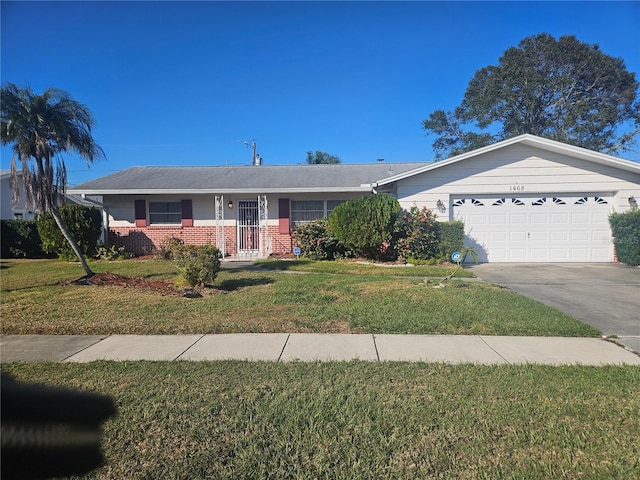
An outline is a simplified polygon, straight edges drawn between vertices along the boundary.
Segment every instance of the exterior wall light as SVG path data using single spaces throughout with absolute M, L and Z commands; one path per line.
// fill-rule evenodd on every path
M 637 208 L 638 204 L 636 198 L 632 196 L 631 195 L 628 199 L 629 205 L 633 208 Z
M 439 212 L 444 213 L 446 210 L 446 208 L 443 202 L 439 199 L 436 204 L 437 208 Z
M 233 208 L 233 201 L 230 200 L 228 203 L 228 208 L 231 209 Z

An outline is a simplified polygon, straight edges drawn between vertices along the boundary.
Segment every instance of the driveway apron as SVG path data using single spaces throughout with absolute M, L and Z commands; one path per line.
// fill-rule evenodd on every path
M 601 264 L 565 263 L 557 264 L 485 263 L 468 266 L 480 279 L 506 288 L 558 309 L 598 329 L 606 336 L 618 336 L 621 343 L 635 351 L 640 351 L 640 268 L 608 263 Z

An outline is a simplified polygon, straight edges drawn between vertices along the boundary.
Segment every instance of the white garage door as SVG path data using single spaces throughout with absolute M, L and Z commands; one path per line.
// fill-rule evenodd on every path
M 613 258 L 613 247 L 608 220 L 612 200 L 610 195 L 592 194 L 522 195 L 513 196 L 485 196 L 481 195 L 452 198 L 454 218 L 465 222 L 466 243 L 475 248 L 482 262 L 611 262 Z

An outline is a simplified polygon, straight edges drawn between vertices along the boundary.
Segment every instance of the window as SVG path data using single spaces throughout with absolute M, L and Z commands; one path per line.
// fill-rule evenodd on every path
M 294 201 L 291 202 L 291 219 L 294 228 L 305 223 L 321 218 L 325 217 L 324 201 L 320 200 L 302 201 Z
M 326 201 L 322 200 L 313 200 L 299 201 L 293 200 L 291 203 L 291 222 L 293 229 L 303 224 L 322 218 L 328 217 L 332 210 L 340 204 L 344 202 L 344 200 L 330 200 Z
M 149 224 L 181 224 L 182 218 L 182 212 L 181 201 L 176 202 L 149 202 Z

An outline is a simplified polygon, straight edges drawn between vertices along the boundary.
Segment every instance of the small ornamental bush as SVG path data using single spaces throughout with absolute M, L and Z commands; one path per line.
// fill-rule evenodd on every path
M 402 211 L 397 218 L 395 228 L 396 244 L 396 248 L 398 256 L 403 261 L 423 261 L 434 259 L 438 254 L 437 223 L 435 213 L 423 206 L 420 210 L 417 206 L 413 206 L 409 211 Z
M 220 252 L 215 246 L 209 245 L 196 246 L 196 245 L 183 244 L 182 246 L 175 246 L 172 251 L 172 258 L 176 263 L 181 274 L 181 278 L 185 284 L 192 288 L 212 285 L 221 269 Z
M 121 260 L 125 260 L 131 258 L 132 254 L 126 251 L 126 247 L 122 246 L 113 245 L 109 247 L 103 246 L 98 247 L 97 250 L 96 258 L 100 260 L 112 261 Z
M 87 207 L 79 205 L 66 205 L 59 207 L 59 214 L 83 253 L 91 256 L 95 254 L 97 242 L 101 234 L 102 221 L 100 211 L 93 207 Z M 56 254 L 62 260 L 75 260 L 76 256 L 72 248 L 67 241 L 50 213 L 37 215 L 36 220 L 37 229 L 42 243 L 42 250 L 46 253 Z
M 609 221 L 614 239 L 614 243 L 618 260 L 625 264 L 635 266 L 640 264 L 640 209 L 635 208 L 623 213 L 614 213 L 609 216 Z
M 348 251 L 344 244 L 337 239 L 331 232 L 327 219 L 318 219 L 302 225 L 295 229 L 293 236 L 304 257 L 314 260 L 332 260 L 348 256 Z
M 158 251 L 157 256 L 165 260 L 172 260 L 174 256 L 174 251 L 179 250 L 185 245 L 184 241 L 179 238 L 171 236 L 167 236 L 161 243 Z
M 329 225 L 336 238 L 353 251 L 355 255 L 375 259 L 382 258 L 392 253 L 390 247 L 392 243 L 395 222 L 400 210 L 400 205 L 395 197 L 385 194 L 378 194 L 371 196 L 367 196 L 347 201 L 337 206 L 331 213 L 329 220 Z

